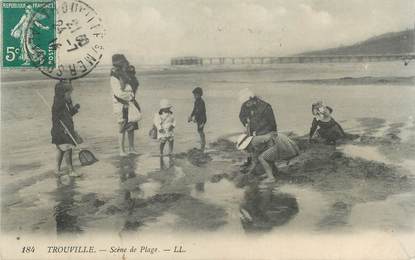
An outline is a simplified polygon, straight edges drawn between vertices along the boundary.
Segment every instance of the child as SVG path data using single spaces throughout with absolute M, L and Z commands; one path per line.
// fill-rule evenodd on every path
M 319 137 L 325 139 L 327 144 L 336 144 L 336 141 L 344 137 L 345 134 L 342 128 L 334 119 L 331 115 L 333 111 L 333 109 L 327 106 L 324 106 L 322 102 L 320 101 L 312 104 L 312 113 L 314 116 L 310 130 L 309 136 L 310 143 L 316 131 Z
M 65 161 L 69 169 L 69 176 L 74 177 L 82 176 L 74 170 L 72 162 L 72 150 L 74 147 L 74 143 L 66 131 L 68 130 L 73 137 L 77 136 L 74 129 L 74 123 L 72 118 L 78 111 L 81 105 L 77 104 L 74 106 L 72 105 L 71 94 L 73 89 L 70 82 L 61 81 L 55 85 L 55 94 L 52 109 L 52 127 L 51 131 L 52 139 L 52 143 L 56 145 L 57 149 L 56 166 L 56 174 L 62 174 L 61 169 L 62 160 L 65 156 Z
M 138 130 L 138 122 L 128 122 L 128 113 L 129 107 L 133 105 L 136 106 L 139 111 L 141 111 L 139 106 L 135 98 L 136 92 L 139 85 L 138 81 L 135 75 L 135 68 L 130 64 L 125 56 L 121 54 L 114 54 L 112 57 L 113 68 L 111 70 L 110 84 L 112 89 L 113 101 L 113 108 L 114 112 L 117 117 L 117 122 L 119 126 L 119 142 L 120 156 L 125 156 L 129 155 L 125 151 L 125 146 L 124 142 L 126 133 L 127 133 L 129 146 L 129 154 L 137 154 L 134 144 L 134 131 Z
M 171 110 L 172 107 L 167 99 L 162 99 L 160 102 L 160 107 L 159 112 L 155 114 L 153 122 L 156 127 L 158 132 L 157 136 L 160 143 L 160 155 L 162 159 L 165 145 L 167 141 L 169 145 L 169 151 L 168 155 L 171 156 L 173 152 L 174 140 L 175 119 L 172 111 Z
M 192 91 L 195 100 L 193 110 L 191 114 L 188 119 L 188 122 L 194 121 L 197 125 L 197 130 L 200 136 L 201 144 L 201 151 L 203 152 L 205 149 L 206 142 L 205 138 L 204 127 L 206 123 L 207 120 L 205 104 L 204 100 L 202 99 L 203 93 L 203 92 L 202 88 L 198 87 L 197 87 Z
M 295 157 L 299 155 L 299 149 L 296 143 L 286 136 L 282 134 L 277 134 L 277 132 L 273 132 L 265 135 L 255 136 L 251 136 L 244 134 L 239 137 L 237 144 L 237 150 L 246 150 L 253 154 L 253 164 L 251 169 L 254 170 L 258 161 L 263 167 L 267 176 L 264 182 L 275 182 L 273 172 L 278 170 L 274 163 L 279 161 L 286 160 L 288 161 Z

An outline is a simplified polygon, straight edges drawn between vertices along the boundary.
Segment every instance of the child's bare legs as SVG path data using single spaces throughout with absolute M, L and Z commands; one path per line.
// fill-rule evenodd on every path
M 125 156 L 127 155 L 125 151 L 125 144 L 124 146 L 125 140 L 125 130 L 124 132 L 120 132 L 119 135 L 119 144 L 120 152 L 120 156 Z
M 206 143 L 205 134 L 203 128 L 199 128 L 198 130 L 199 136 L 200 134 L 201 146 L 201 150 L 204 151 L 205 149 Z
M 271 163 L 272 173 L 273 177 L 277 177 L 273 174 L 278 174 L 278 167 L 274 164 L 276 163 Z
M 82 175 L 78 173 L 74 170 L 72 162 L 72 149 L 68 149 L 68 150 L 64 152 L 65 161 L 69 170 L 69 176 L 74 177 L 78 177 Z
M 73 171 L 74 169 L 73 170 L 72 159 L 72 149 L 68 149 L 68 150 L 64 152 L 65 161 L 67 166 L 69 169 L 69 171 Z
M 129 148 L 129 153 L 133 154 L 137 154 L 137 151 L 135 150 L 134 143 L 134 130 L 132 130 L 127 132 L 128 136 Z
M 58 148 L 57 147 L 56 158 L 56 168 L 55 173 L 58 174 L 61 172 L 61 165 L 63 160 L 64 152 L 62 151 Z
M 160 169 L 164 169 L 165 167 L 164 160 L 163 156 L 160 156 Z
M 169 145 L 169 155 L 168 153 L 169 159 L 169 167 L 172 167 L 174 163 L 173 156 L 174 140 L 175 139 L 171 139 L 168 141 Z
M 272 173 L 272 168 L 269 162 L 265 160 L 262 154 L 258 157 L 258 159 L 259 161 L 263 167 L 265 171 L 267 176 L 267 180 L 272 181 L 270 180 L 274 180 L 274 177 Z
M 161 142 L 160 140 L 160 156 L 163 156 L 164 153 L 164 149 L 166 141 L 162 140 Z
M 172 139 L 168 141 L 169 143 L 169 156 L 171 156 L 173 152 L 174 144 L 174 140 Z
M 165 168 L 164 159 L 164 149 L 166 141 L 164 140 L 160 140 L 160 168 L 163 169 Z

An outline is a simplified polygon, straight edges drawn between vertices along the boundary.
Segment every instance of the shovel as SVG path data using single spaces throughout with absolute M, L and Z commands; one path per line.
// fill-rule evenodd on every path
M 66 134 L 71 138 L 75 145 L 75 147 L 79 149 L 79 160 L 82 166 L 86 166 L 91 165 L 96 162 L 98 161 L 98 160 L 91 151 L 84 149 L 80 148 L 78 143 L 72 135 L 66 125 L 60 120 L 59 121 L 60 123 L 64 129 Z M 51 106 L 41 94 L 38 90 L 37 92 L 38 96 L 42 99 L 43 103 L 51 110 Z

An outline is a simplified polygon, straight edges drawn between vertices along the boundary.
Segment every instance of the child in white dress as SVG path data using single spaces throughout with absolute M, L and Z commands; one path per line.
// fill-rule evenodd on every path
M 155 113 L 153 122 L 157 129 L 157 137 L 160 142 L 160 154 L 163 158 L 165 144 L 168 142 L 169 147 L 169 151 L 168 155 L 171 156 L 173 152 L 174 140 L 174 131 L 176 124 L 174 116 L 171 110 L 172 107 L 167 99 L 162 99 L 160 102 L 160 108 L 158 112 L 159 113 Z

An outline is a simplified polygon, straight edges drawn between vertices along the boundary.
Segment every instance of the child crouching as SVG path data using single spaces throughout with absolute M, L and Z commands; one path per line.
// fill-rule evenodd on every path
M 283 161 L 289 162 L 291 159 L 299 155 L 300 150 L 295 142 L 285 135 L 277 132 L 272 132 L 268 134 L 257 136 L 251 136 L 244 134 L 240 136 L 237 142 L 237 150 L 245 150 L 253 154 L 253 164 L 251 170 L 252 172 L 256 167 L 257 163 L 259 162 L 265 171 L 267 178 L 263 181 L 271 183 L 275 181 L 273 172 L 278 172 L 278 168 L 276 167 L 275 163 Z

